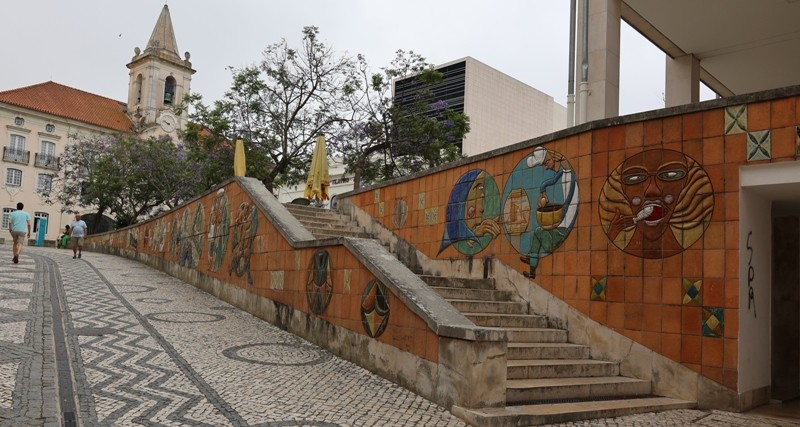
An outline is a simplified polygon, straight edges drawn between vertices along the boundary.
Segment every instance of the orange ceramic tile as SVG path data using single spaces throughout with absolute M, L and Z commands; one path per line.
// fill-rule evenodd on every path
M 592 143 L 593 139 L 591 132 L 584 132 L 579 135 L 578 146 L 578 155 L 583 156 L 587 155 L 591 155 L 593 151 Z
M 724 137 L 725 155 L 725 162 L 728 164 L 744 163 L 746 159 L 746 134 L 742 133 L 727 135 Z
M 702 363 L 702 342 L 700 336 L 684 335 L 681 338 L 681 362 L 688 364 L 696 364 L 698 365 Z
M 604 251 L 610 247 L 608 246 L 612 246 L 601 226 L 596 226 L 591 228 L 591 250 L 596 251 Z M 618 252 L 615 246 L 612 251 L 609 251 L 609 253 Z
M 739 246 L 739 222 L 729 221 L 724 223 L 725 237 L 725 249 L 734 249 L 738 250 Z M 726 272 L 727 270 L 727 259 L 726 257 Z
M 661 333 L 661 353 L 666 357 L 675 361 L 680 361 L 681 357 L 681 348 L 682 338 L 680 334 Z
M 592 153 L 605 153 L 608 151 L 609 137 L 609 133 L 608 128 L 602 128 L 591 131 L 592 139 Z
M 739 313 L 738 308 L 725 308 L 724 311 L 724 318 L 725 322 L 724 333 L 725 338 L 730 338 L 735 339 L 738 337 L 739 327 Z M 745 312 L 744 316 L 749 316 L 751 313 Z
M 590 308 L 590 301 L 586 300 L 574 300 L 574 307 L 584 315 L 588 315 Z
M 607 311 L 608 303 L 604 301 L 590 301 L 590 312 L 589 314 L 592 319 L 602 325 L 606 325 L 607 321 Z
M 682 127 L 682 138 L 684 141 L 692 139 L 697 139 L 702 137 L 703 133 L 702 124 L 703 126 L 702 116 L 702 112 L 698 112 L 694 113 L 683 114 Z
M 795 100 L 795 121 L 799 126 L 800 124 L 800 96 L 794 98 Z
M 724 109 L 720 108 L 720 109 L 709 110 L 703 112 L 703 137 L 710 137 L 719 136 L 724 134 Z
M 578 248 L 586 249 L 590 248 L 590 232 L 591 228 L 587 226 L 583 227 L 577 227 L 577 233 L 578 240 L 577 244 Z M 580 214 L 579 212 L 579 224 L 586 224 L 590 223 L 587 220 L 581 221 Z M 585 264 L 581 264 L 585 267 L 589 265 L 588 262 L 589 260 L 587 259 Z
M 701 164 L 705 164 L 703 157 L 703 139 L 688 139 L 683 142 L 682 151 L 685 155 L 693 159 Z
M 564 277 L 561 275 L 553 275 L 552 278 L 552 289 L 551 293 L 556 297 L 560 299 L 565 299 L 564 294 Z
M 573 251 L 568 248 L 564 247 L 564 261 L 563 270 L 564 274 L 573 276 L 577 274 L 579 267 L 577 260 L 577 252 Z M 568 239 L 574 242 L 577 242 L 577 239 Z M 564 245 L 566 247 L 566 241 Z
M 724 137 L 719 136 L 717 137 L 712 137 L 703 139 L 702 142 L 703 153 L 702 157 L 703 161 L 702 163 L 705 168 L 710 165 L 723 164 L 725 155 Z
M 663 286 L 661 277 L 645 277 L 643 285 L 643 292 L 642 301 L 646 303 L 656 304 L 655 303 L 661 304 L 663 300 L 662 299 L 662 288 Z
M 772 159 L 775 160 L 794 160 L 796 156 L 797 146 L 797 136 L 795 126 L 790 127 L 772 128 L 771 135 Z
M 703 249 L 722 249 L 725 245 L 724 223 L 718 222 L 711 222 L 706 229 L 702 237 L 703 241 Z
M 661 308 L 662 321 L 661 322 L 661 331 L 665 333 L 674 333 L 679 334 L 683 331 L 681 327 L 682 321 L 682 307 L 678 305 L 663 305 Z
M 750 132 L 770 129 L 770 102 L 760 102 L 756 103 L 748 104 L 747 109 L 747 127 Z
M 681 332 L 685 335 L 701 335 L 702 331 L 702 307 L 686 306 L 685 304 L 682 308 Z
M 640 330 L 636 330 L 624 329 L 621 331 L 624 336 L 630 339 L 635 342 L 641 342 L 642 336 L 642 331 Z
M 738 340 L 734 339 L 725 339 L 724 342 L 723 368 L 728 369 L 736 369 L 738 366 Z
M 718 278 L 710 278 L 707 276 L 703 278 L 702 287 L 702 291 L 703 305 L 706 306 L 722 307 L 724 305 L 725 297 L 724 293 L 725 291 L 725 284 L 724 279 Z
M 643 326 L 644 307 L 643 304 L 630 303 L 626 303 L 624 313 L 625 311 L 625 318 L 624 325 L 625 329 L 632 331 L 641 331 Z
M 773 100 L 771 103 L 771 116 L 770 127 L 773 129 L 800 124 L 795 118 L 796 112 L 795 98 L 783 98 L 785 99 Z
M 703 365 L 701 374 L 711 380 L 721 384 L 723 381 L 723 369 L 719 367 L 715 367 Z
M 688 363 L 684 362 L 683 365 L 688 368 L 700 374 L 702 373 L 702 365 L 695 363 Z
M 684 251 L 681 255 L 683 260 L 682 265 L 682 273 L 683 277 L 703 277 L 703 261 L 704 259 L 702 250 L 690 249 Z
M 618 167 L 622 164 L 627 157 L 625 151 L 625 150 L 620 149 L 618 150 L 609 151 L 609 169 L 611 173 Z
M 618 150 L 623 150 L 625 147 L 625 125 L 617 125 L 609 128 L 608 143 L 608 147 L 609 151 Z
M 730 221 L 738 221 L 739 217 L 739 192 L 728 192 L 724 194 L 725 210 L 725 220 Z
M 702 261 L 703 277 L 706 278 L 723 278 L 725 275 L 725 251 L 722 249 L 706 249 L 703 253 Z
M 641 344 L 654 351 L 659 352 L 661 351 L 661 332 L 653 332 L 643 331 L 642 333 Z
M 735 308 L 739 307 L 739 292 L 747 292 L 747 283 L 744 284 L 745 288 L 741 291 L 739 289 L 739 279 L 737 278 L 733 279 L 729 278 L 725 278 L 725 303 L 724 307 L 727 309 Z
M 596 251 L 591 251 L 591 255 L 590 274 L 596 277 L 603 277 L 608 274 L 607 265 L 607 252 L 603 250 Z
M 656 148 L 653 146 L 659 146 L 663 143 L 662 137 L 663 133 L 663 121 L 660 119 L 654 119 L 643 122 L 643 145 L 647 147 Z
M 625 277 L 624 281 L 625 289 L 625 293 L 624 298 L 626 303 L 641 303 L 643 298 L 643 287 L 641 277 Z
M 641 277 L 643 269 L 642 265 L 643 263 L 643 258 L 638 257 L 629 255 L 625 255 L 625 276 L 636 276 Z
M 642 327 L 644 331 L 655 332 L 662 332 L 662 306 L 655 304 L 643 304 L 643 322 Z
M 602 153 L 597 153 L 591 156 L 592 161 L 591 164 L 591 177 L 595 178 L 600 177 L 606 178 L 609 176 L 610 172 L 608 161 L 608 153 L 604 152 Z
M 621 303 L 612 302 L 608 303 L 607 310 L 607 322 L 606 326 L 620 329 L 624 327 L 625 317 L 625 304 Z
M 673 142 L 677 142 L 682 140 L 682 125 L 683 115 L 676 115 L 678 116 L 668 117 L 663 120 L 663 141 L 666 143 Z
M 737 370 L 733 369 L 723 369 L 723 385 L 728 388 L 734 391 L 734 392 L 738 391 L 738 374 Z
M 683 298 L 682 277 L 665 277 L 662 282 L 662 293 L 663 297 L 662 300 L 664 304 L 673 304 L 678 305 L 682 304 Z
M 726 279 L 737 279 L 739 276 L 739 253 L 738 249 L 730 249 L 725 251 L 725 275 Z
M 625 128 L 625 148 L 642 147 L 644 140 L 644 126 L 642 122 L 634 122 L 626 125 Z
M 614 248 L 608 252 L 608 269 L 609 275 L 620 275 L 620 276 L 625 274 L 625 267 L 626 255 L 622 252 Z
M 682 257 L 679 255 L 675 255 L 663 259 L 663 271 L 664 277 L 682 277 Z

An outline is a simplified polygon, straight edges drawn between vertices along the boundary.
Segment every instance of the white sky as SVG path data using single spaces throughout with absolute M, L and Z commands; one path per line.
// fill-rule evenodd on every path
M 375 69 L 389 65 L 397 49 L 412 50 L 436 65 L 470 56 L 554 97 L 559 104 L 566 105 L 567 85 L 569 0 L 238 0 L 169 0 L 169 6 L 180 54 L 188 50 L 196 73 L 193 77 L 191 91 L 202 94 L 206 103 L 221 98 L 232 79 L 228 66 L 242 67 L 259 61 L 264 48 L 285 38 L 294 46 L 299 46 L 302 27 L 312 25 L 319 27 L 321 39 L 339 53 L 364 54 Z M 128 69 L 124 66 L 132 59 L 134 47 L 144 48 L 164 4 L 163 0 L 18 0 L 3 2 L 0 8 L 0 26 L 3 36 L 0 45 L 0 90 L 13 89 L 50 80 L 93 93 L 122 101 L 127 99 Z M 634 113 L 663 107 L 664 75 L 664 54 L 623 23 L 622 36 L 620 114 Z

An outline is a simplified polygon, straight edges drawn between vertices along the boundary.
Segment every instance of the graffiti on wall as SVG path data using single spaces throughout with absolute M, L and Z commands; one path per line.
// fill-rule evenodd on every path
M 656 149 L 643 151 L 624 160 L 610 175 L 601 191 L 599 202 L 600 220 L 608 238 L 616 246 L 628 254 L 644 258 L 663 258 L 678 254 L 696 242 L 702 235 L 709 224 L 714 204 L 712 187 L 708 175 L 696 161 L 682 153 L 670 150 Z
M 209 217 L 208 240 L 208 251 L 209 269 L 215 272 L 219 270 L 225 257 L 227 246 L 227 242 L 229 222 L 229 203 L 228 198 L 223 189 L 218 190 L 212 203 Z
M 388 323 L 390 311 L 389 292 L 385 285 L 377 279 L 373 279 L 367 283 L 361 299 L 361 312 L 362 324 L 366 332 L 369 336 L 374 338 L 380 336 L 385 330 Z
M 231 228 L 232 250 L 231 262 L 229 270 L 229 274 L 234 273 L 239 277 L 246 276 L 247 283 L 251 286 L 253 282 L 250 270 L 250 263 L 253 252 L 253 241 L 257 232 L 258 220 L 258 215 L 256 207 L 246 202 L 242 202 L 239 206 L 234 219 L 234 223 Z
M 451 191 L 446 209 L 445 220 L 445 229 L 440 246 L 439 254 L 451 245 L 459 252 L 465 255 L 473 255 L 482 251 L 500 232 L 499 190 L 494 180 L 487 172 L 480 169 L 473 169 L 461 176 Z
M 319 249 L 313 255 L 306 287 L 306 293 L 307 301 L 312 312 L 316 314 L 322 314 L 329 305 L 333 291 L 333 287 L 331 275 L 330 256 L 328 252 L 323 249 Z

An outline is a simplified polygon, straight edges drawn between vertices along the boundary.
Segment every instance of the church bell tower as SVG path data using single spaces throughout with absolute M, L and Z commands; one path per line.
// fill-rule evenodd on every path
M 190 55 L 187 51 L 182 60 L 179 54 L 168 7 L 165 3 L 146 47 L 143 51 L 137 46 L 134 51 L 135 55 L 127 66 L 130 71 L 128 103 L 128 113 L 139 130 L 144 136 L 167 135 L 176 136 L 178 130 L 185 128 L 186 118 L 185 110 L 180 116 L 171 111 L 190 90 L 190 82 L 195 70 L 191 68 Z

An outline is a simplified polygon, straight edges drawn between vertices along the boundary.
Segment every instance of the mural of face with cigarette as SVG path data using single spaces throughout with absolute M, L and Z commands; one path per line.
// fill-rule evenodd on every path
M 656 149 L 642 152 L 628 158 L 614 170 L 602 189 L 599 202 L 601 222 L 608 237 L 615 245 L 627 253 L 645 258 L 662 258 L 678 254 L 698 240 L 708 226 L 713 209 L 713 192 L 709 177 L 698 163 L 684 154 L 676 151 Z

